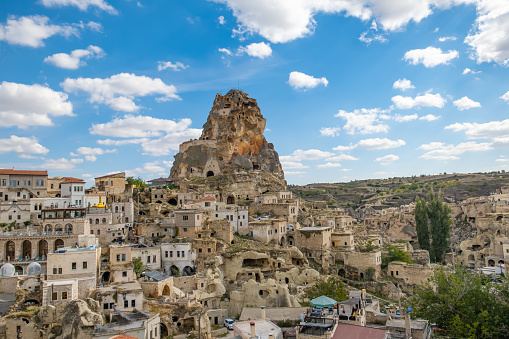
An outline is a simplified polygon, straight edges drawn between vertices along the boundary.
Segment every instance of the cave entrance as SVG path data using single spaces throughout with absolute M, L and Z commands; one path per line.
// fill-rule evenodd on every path
M 208 171 L 206 175 L 208 177 L 210 177 L 214 176 L 214 172 L 212 171 Z

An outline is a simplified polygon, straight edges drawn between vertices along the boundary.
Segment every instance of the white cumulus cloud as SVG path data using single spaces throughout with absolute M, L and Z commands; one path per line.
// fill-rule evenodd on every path
M 388 165 L 395 161 L 399 159 L 399 156 L 392 154 L 390 154 L 385 156 L 376 158 L 374 161 L 374 162 L 378 162 L 383 165 Z
M 304 169 L 309 167 L 297 161 L 284 161 L 284 160 L 280 162 L 282 166 L 285 170 L 288 169 Z
M 319 150 L 315 149 L 311 149 L 307 150 L 297 149 L 291 155 L 287 156 L 282 156 L 279 158 L 283 161 L 292 161 L 313 160 L 317 160 L 330 157 L 334 155 L 333 153 Z
M 327 87 L 329 81 L 325 77 L 317 78 L 300 72 L 294 71 L 290 73 L 288 82 L 291 87 L 297 90 L 307 90 L 316 87 L 321 84 Z
M 40 168 L 58 170 L 68 170 L 72 169 L 76 167 L 76 165 L 83 163 L 85 161 L 83 159 L 79 158 L 68 159 L 64 158 L 59 158 L 61 159 L 49 159 L 39 166 L 38 167 Z
M 48 87 L 37 84 L 31 85 L 27 85 L 3 81 L 0 85 L 0 127 L 7 127 L 17 126 L 21 128 L 25 128 L 31 126 L 53 126 L 50 116 L 74 116 L 72 104 L 68 101 L 68 95 L 62 92 L 57 92 Z
M 113 7 L 103 0 L 39 0 L 45 7 L 57 7 L 70 6 L 74 6 L 78 8 L 83 11 L 87 11 L 89 7 L 96 7 L 109 13 L 110 14 L 118 14 L 118 11 Z
M 238 54 L 242 54 L 245 53 L 249 55 L 249 56 L 256 57 L 262 59 L 263 59 L 272 55 L 272 50 L 270 46 L 271 45 L 264 42 L 259 42 L 261 43 L 253 43 L 246 46 L 245 47 L 241 46 L 238 50 Z
M 0 139 L 0 154 L 3 153 L 15 152 L 21 155 L 37 154 L 41 154 L 43 155 L 49 152 L 47 148 L 38 143 L 37 138 L 33 137 L 21 137 L 13 135 L 6 139 Z
M 480 108 L 481 106 L 482 105 L 478 102 L 476 102 L 466 96 L 463 97 L 453 102 L 453 103 L 457 108 L 457 109 L 461 111 L 473 108 Z
M 333 137 L 338 136 L 341 134 L 339 133 L 341 129 L 340 127 L 324 127 L 320 129 L 320 132 L 322 136 L 329 136 Z
M 499 98 L 503 99 L 506 103 L 508 103 L 509 104 L 509 91 L 507 92 Z
M 159 61 L 158 64 L 158 68 L 157 66 L 158 71 L 160 71 L 165 70 L 169 68 L 174 71 L 178 71 L 187 69 L 189 66 L 184 64 L 181 62 L 177 62 L 173 63 L 169 61 L 165 62 L 163 61 Z
M 226 22 L 225 18 L 223 17 L 225 16 L 219 16 L 218 19 L 218 21 L 220 25 L 224 25 Z
M 340 155 L 324 159 L 327 161 L 352 161 L 359 160 L 359 159 L 347 154 L 340 154 Z
M 405 91 L 409 89 L 414 89 L 415 87 L 416 86 L 412 85 L 411 81 L 405 78 L 401 79 L 398 79 L 398 80 L 394 82 L 393 87 L 395 89 L 399 89 L 403 91 Z
M 407 143 L 403 140 L 399 139 L 397 140 L 393 140 L 386 138 L 373 138 L 361 140 L 356 144 L 345 146 L 340 145 L 334 148 L 334 150 L 341 151 L 346 151 L 355 149 L 376 150 L 390 149 L 400 147 Z
M 421 145 L 418 149 L 427 150 L 427 152 L 420 156 L 420 158 L 438 160 L 454 160 L 461 159 L 457 156 L 467 152 L 472 152 L 487 151 L 493 148 L 490 143 L 483 143 L 469 142 L 461 143 L 457 145 L 446 145 L 440 142 L 431 142 L 433 143 Z
M 74 70 L 86 65 L 83 59 L 97 58 L 101 58 L 105 55 L 104 51 L 99 47 L 90 45 L 87 49 L 80 49 L 72 51 L 70 54 L 60 53 L 54 54 L 45 58 L 43 62 L 49 63 L 61 68 Z
M 430 47 L 425 48 L 427 49 L 418 49 L 407 51 L 404 56 L 404 60 L 409 62 L 414 65 L 422 63 L 426 67 L 434 67 L 441 64 L 448 64 L 451 60 L 459 57 L 459 53 L 455 50 L 451 50 L 447 52 L 443 52 L 440 48 Z
M 134 112 L 141 108 L 134 103 L 134 97 L 162 94 L 162 96 L 156 99 L 157 101 L 180 100 L 175 86 L 171 85 L 166 85 L 160 78 L 152 78 L 145 76 L 138 76 L 134 74 L 125 73 L 121 73 L 105 79 L 97 78 L 82 78 L 72 79 L 68 78 L 60 84 L 66 92 L 77 92 L 81 90 L 90 94 L 89 102 L 94 103 L 100 103 L 108 105 L 112 109 L 117 111 Z
M 476 71 L 469 68 L 465 68 L 462 73 L 462 75 L 471 74 L 477 74 L 482 72 L 480 71 Z
M 316 166 L 319 168 L 335 168 L 343 166 L 339 163 L 334 163 L 328 162 L 324 164 L 320 164 Z
M 454 36 L 449 36 L 445 37 L 440 37 L 439 40 L 440 42 L 453 41 L 457 40 L 458 39 Z
M 418 119 L 418 115 L 417 114 L 407 115 L 401 115 L 397 114 L 396 116 L 395 114 L 394 120 L 398 122 L 405 122 L 412 121 Z
M 464 42 L 470 46 L 472 51 L 472 56 L 478 63 L 487 62 L 495 62 L 504 65 L 509 65 L 509 46 L 507 42 L 507 36 L 509 36 L 509 2 L 502 0 L 478 0 L 476 3 L 478 16 L 475 23 L 474 30 L 465 38 Z
M 465 136 L 470 139 L 492 138 L 509 136 L 509 119 L 499 121 L 493 121 L 485 123 L 457 123 L 446 126 L 445 129 L 455 131 L 453 132 L 465 131 Z
M 355 109 L 353 112 L 348 112 L 343 110 L 339 110 L 335 117 L 339 117 L 347 121 L 343 128 L 343 130 L 348 134 L 352 135 L 357 133 L 364 134 L 370 134 L 383 132 L 384 133 L 388 132 L 389 128 L 387 124 L 381 121 L 390 119 L 386 111 L 379 108 L 370 109 L 363 108 L 359 109 Z
M 67 25 L 61 26 L 48 24 L 49 18 L 45 16 L 37 15 L 32 16 L 18 17 L 11 16 L 8 18 L 6 24 L 0 24 L 0 41 L 5 41 L 11 44 L 33 47 L 40 47 L 44 46 L 43 40 L 55 35 L 61 35 L 67 37 L 74 35 L 78 35 L 78 30 L 74 27 Z
M 415 107 L 433 107 L 442 108 L 447 101 L 441 95 L 437 93 L 437 94 L 426 93 L 423 95 L 419 95 L 414 98 L 408 96 L 404 96 L 398 95 L 391 98 L 392 102 L 396 105 L 397 108 L 402 109 L 411 109 Z
M 419 120 L 432 121 L 438 120 L 440 117 L 441 116 L 436 116 L 432 114 L 429 114 L 419 117 Z

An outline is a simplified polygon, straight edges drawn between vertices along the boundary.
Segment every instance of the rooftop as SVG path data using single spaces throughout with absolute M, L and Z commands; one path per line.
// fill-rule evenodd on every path
M 15 170 L 14 168 L 12 169 L 0 169 L 0 174 L 17 175 L 33 175 L 48 176 L 47 171 L 41 171 L 21 170 Z

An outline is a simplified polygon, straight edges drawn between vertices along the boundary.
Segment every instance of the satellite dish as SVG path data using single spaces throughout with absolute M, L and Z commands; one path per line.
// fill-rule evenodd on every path
M 0 269 L 0 276 L 6 277 L 7 276 L 13 276 L 15 272 L 15 268 L 12 264 L 8 263 L 6 264 L 4 264 Z
M 41 272 L 41 266 L 39 263 L 35 262 L 29 264 L 27 268 L 27 274 L 30 275 L 40 274 Z

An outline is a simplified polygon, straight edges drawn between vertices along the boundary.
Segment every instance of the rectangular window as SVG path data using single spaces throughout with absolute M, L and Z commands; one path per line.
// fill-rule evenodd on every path
M 165 258 L 168 258 L 168 251 L 165 251 Z
M 150 256 L 147 256 L 147 263 L 150 263 Z
M 129 307 L 128 302 L 128 300 L 124 300 L 124 308 L 125 308 Z
M 21 219 L 21 215 L 18 214 L 17 217 L 17 219 Z
M 62 292 L 61 294 L 61 298 L 62 300 L 66 300 L 67 298 L 67 292 Z
M 83 265 L 83 269 L 87 269 L 88 267 L 88 262 L 84 262 L 82 263 Z
M 120 254 L 117 254 L 116 258 L 117 262 L 120 261 Z
M 4 186 L 8 185 L 6 183 L 6 179 L 2 179 L 2 185 Z
M 44 186 L 44 180 L 42 180 L 40 181 L 41 185 L 39 186 Z
M 53 292 L 52 295 L 52 300 L 54 301 L 58 300 L 58 294 L 57 292 Z
M 122 261 L 126 261 L 126 254 L 122 254 Z
M 185 252 L 183 251 L 181 251 L 181 255 L 183 259 L 185 256 Z
M 180 257 L 180 251 L 176 251 L 177 255 L 177 257 Z
M 62 274 L 62 268 L 58 268 L 58 274 Z
M 157 262 L 156 255 L 153 255 L 153 263 L 156 263 Z
M 76 262 L 73 262 L 72 265 L 72 269 L 75 270 L 76 270 Z
M 183 232 L 187 232 L 187 228 L 183 228 Z
M 170 257 L 173 257 L 173 251 L 168 252 L 170 253 Z
M 107 310 L 109 307 L 108 303 L 104 303 L 106 304 L 103 304 L 103 309 Z
M 123 271 L 122 273 L 122 277 L 127 277 L 127 271 Z
M 131 301 L 131 307 L 135 307 L 135 303 L 136 304 L 134 299 L 132 300 Z
M 57 268 L 53 268 L 53 274 L 57 274 Z
M 9 215 L 8 218 L 8 220 L 12 220 L 12 215 Z

